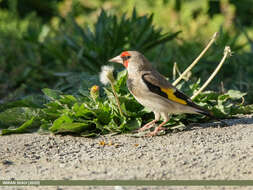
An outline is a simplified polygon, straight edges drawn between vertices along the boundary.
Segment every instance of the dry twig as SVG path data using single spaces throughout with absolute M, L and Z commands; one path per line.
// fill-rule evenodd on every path
M 212 37 L 212 38 L 205 48 L 204 49 L 200 54 L 192 63 L 177 79 L 177 80 L 174 81 L 173 84 L 175 86 L 179 83 L 184 76 L 195 66 L 202 57 L 207 51 L 210 47 L 215 41 L 217 39 L 218 33 L 219 32 L 215 32 L 215 33 Z
M 208 79 L 203 85 L 191 98 L 192 99 L 193 99 L 203 91 L 212 80 L 218 72 L 224 63 L 227 57 L 231 56 L 231 50 L 229 46 L 226 46 L 224 50 L 224 55 L 219 64 L 211 75 Z

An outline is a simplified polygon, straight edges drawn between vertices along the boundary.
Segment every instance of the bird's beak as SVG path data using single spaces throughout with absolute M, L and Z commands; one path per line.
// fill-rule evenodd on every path
M 119 56 L 117 56 L 109 60 L 109 62 L 113 62 L 123 64 L 123 61 L 121 57 Z

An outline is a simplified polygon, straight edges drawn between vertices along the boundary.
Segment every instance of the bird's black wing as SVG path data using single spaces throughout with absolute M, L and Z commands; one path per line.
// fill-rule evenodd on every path
M 142 79 L 147 86 L 150 91 L 167 99 L 174 102 L 184 105 L 190 106 L 197 109 L 197 113 L 198 112 L 205 115 L 211 116 L 211 113 L 210 113 L 201 107 L 196 104 L 186 95 L 178 90 L 174 87 L 162 76 L 156 76 L 156 73 L 154 76 L 154 73 L 145 73 L 142 75 Z

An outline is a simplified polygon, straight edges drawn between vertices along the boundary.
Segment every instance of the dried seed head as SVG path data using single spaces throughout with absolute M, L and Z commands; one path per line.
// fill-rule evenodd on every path
M 114 78 L 113 74 L 114 68 L 111 66 L 102 66 L 102 71 L 100 73 L 100 81 L 105 85 L 106 85 L 111 82 L 112 83 L 113 83 L 115 79 Z

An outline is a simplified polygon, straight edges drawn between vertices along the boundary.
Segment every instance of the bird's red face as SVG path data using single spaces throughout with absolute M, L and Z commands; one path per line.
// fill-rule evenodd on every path
M 123 64 L 125 67 L 126 68 L 128 68 L 129 60 L 131 57 L 130 53 L 127 51 L 125 51 L 120 54 L 120 55 L 113 58 L 108 61 L 110 62 L 114 62 Z
M 121 57 L 123 61 L 123 65 L 127 68 L 129 63 L 129 58 L 130 60 L 131 56 L 129 52 L 125 51 L 126 52 L 122 52 L 120 56 Z

